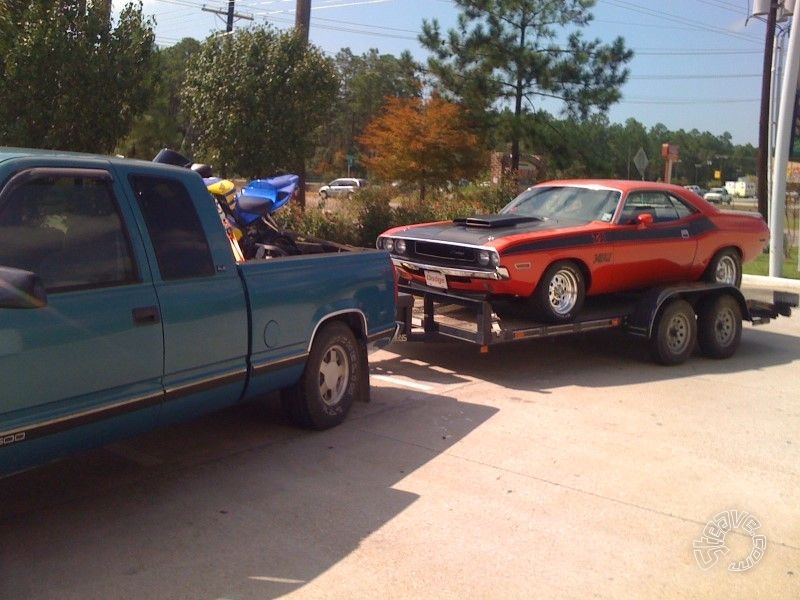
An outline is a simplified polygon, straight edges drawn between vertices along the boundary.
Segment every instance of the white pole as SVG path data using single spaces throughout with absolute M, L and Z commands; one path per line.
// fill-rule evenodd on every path
M 785 206 L 786 178 L 794 115 L 794 109 L 800 63 L 800 11 L 795 11 L 793 15 L 788 46 L 786 65 L 783 75 L 776 138 L 776 146 L 773 167 L 770 213 L 770 245 L 769 276 L 780 277 L 782 272 L 784 250 L 783 245 L 785 218 L 784 212 Z

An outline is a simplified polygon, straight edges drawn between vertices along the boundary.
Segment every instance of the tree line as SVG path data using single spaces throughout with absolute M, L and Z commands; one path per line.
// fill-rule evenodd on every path
M 581 31 L 591 20 L 594 0 L 453 0 L 460 12 L 456 28 L 444 32 L 436 21 L 423 20 L 420 41 L 430 56 L 421 64 L 407 51 L 398 56 L 371 51 L 357 56 L 345 47 L 331 58 L 296 34 L 263 25 L 200 41 L 188 38 L 166 49 L 156 47 L 152 20 L 144 15 L 141 2 L 128 3 L 114 20 L 108 1 L 66 0 L 6 0 L 0 9 L 0 144 L 118 154 L 150 160 L 163 146 L 179 150 L 226 176 L 251 177 L 298 171 L 319 180 L 345 175 L 412 184 L 421 192 L 461 181 L 488 181 L 490 152 L 508 155 L 511 175 L 524 154 L 540 158 L 540 179 L 573 176 L 659 179 L 663 174 L 660 146 L 668 142 L 680 146 L 680 160 L 673 172 L 673 181 L 705 185 L 754 173 L 756 150 L 750 145 L 734 145 L 729 133 L 671 130 L 661 124 L 648 128 L 632 118 L 621 124 L 608 122 L 607 109 L 620 99 L 632 54 L 621 37 L 609 42 L 585 39 Z M 554 116 L 541 108 L 541 98 L 557 99 L 562 111 Z M 641 174 L 632 158 L 642 149 L 649 161 Z

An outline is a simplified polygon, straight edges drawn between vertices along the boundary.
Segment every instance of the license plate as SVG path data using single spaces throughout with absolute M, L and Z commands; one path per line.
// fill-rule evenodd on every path
M 445 275 L 440 272 L 434 271 L 425 271 L 426 284 L 431 287 L 447 289 L 447 283 Z

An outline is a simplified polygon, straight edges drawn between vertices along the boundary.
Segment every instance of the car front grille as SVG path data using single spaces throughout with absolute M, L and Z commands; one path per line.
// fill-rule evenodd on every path
M 433 259 L 442 264 L 453 265 L 477 265 L 477 254 L 474 248 L 455 245 L 423 241 L 415 241 L 412 245 L 412 255 L 416 257 L 428 259 Z

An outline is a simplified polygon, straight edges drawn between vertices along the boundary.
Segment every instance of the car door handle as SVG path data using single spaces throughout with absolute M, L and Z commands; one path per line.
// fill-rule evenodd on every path
M 135 324 L 155 324 L 160 322 L 160 314 L 157 306 L 148 306 L 142 307 L 133 308 L 132 311 L 133 320 Z

